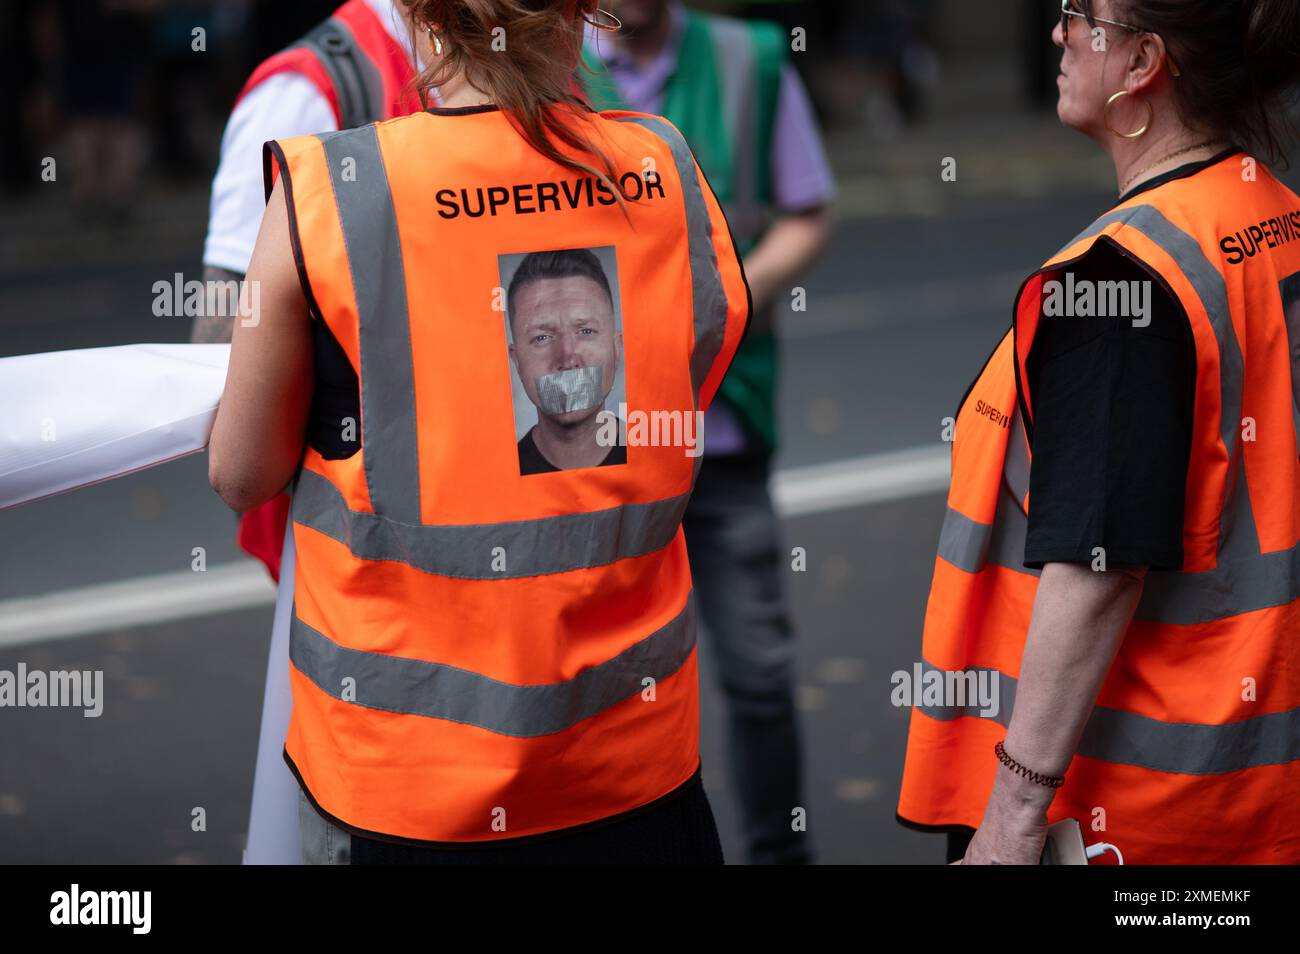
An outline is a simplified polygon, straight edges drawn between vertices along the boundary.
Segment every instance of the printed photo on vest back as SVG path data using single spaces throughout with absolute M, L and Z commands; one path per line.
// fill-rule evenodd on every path
M 615 248 L 602 247 L 589 249 L 562 249 L 499 256 L 501 287 L 505 289 L 506 335 L 511 367 L 514 416 L 521 476 L 627 463 L 624 418 L 615 409 L 625 406 L 622 323 Z

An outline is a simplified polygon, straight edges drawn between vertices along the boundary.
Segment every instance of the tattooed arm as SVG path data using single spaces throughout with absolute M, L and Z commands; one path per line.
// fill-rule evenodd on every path
M 231 343 L 233 326 L 237 311 L 238 296 L 208 296 L 208 300 L 218 302 L 217 313 L 200 315 L 194 319 L 191 330 L 190 342 L 195 344 L 212 343 Z M 204 288 L 211 288 L 213 283 L 242 282 L 244 276 L 235 272 L 220 268 L 205 266 L 203 273 Z M 222 307 L 225 302 L 230 302 L 234 307 Z

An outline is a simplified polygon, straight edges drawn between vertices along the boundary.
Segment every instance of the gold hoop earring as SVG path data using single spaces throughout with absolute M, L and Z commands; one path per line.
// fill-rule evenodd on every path
M 604 32 L 616 32 L 622 29 L 622 23 L 615 15 L 601 8 L 597 8 L 595 12 L 595 17 L 604 19 L 595 19 L 584 16 L 584 21 L 595 29 Z
M 1147 133 L 1154 121 L 1154 110 L 1149 101 L 1141 100 L 1148 110 L 1148 118 L 1146 123 L 1137 131 L 1130 133 L 1122 133 L 1115 129 L 1111 124 L 1109 116 L 1112 105 L 1122 97 L 1130 95 L 1127 90 L 1120 90 L 1109 98 L 1103 111 L 1103 118 L 1106 128 L 1115 135 L 1125 139 L 1133 140 L 1139 138 Z
M 442 44 L 440 38 L 435 33 L 432 27 L 427 30 L 429 40 L 433 43 L 435 52 L 436 55 L 441 56 L 443 52 Z

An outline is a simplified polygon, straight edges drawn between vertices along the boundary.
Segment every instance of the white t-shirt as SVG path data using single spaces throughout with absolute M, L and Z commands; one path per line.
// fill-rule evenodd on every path
M 219 165 L 212 186 L 208 231 L 203 254 L 204 266 L 220 268 L 240 274 L 246 273 L 265 208 L 262 150 L 265 141 L 336 130 L 339 126 L 328 100 L 308 78 L 291 71 L 271 76 L 250 91 L 233 110 L 223 135 Z M 395 0 L 364 0 L 393 37 L 415 62 L 409 33 Z

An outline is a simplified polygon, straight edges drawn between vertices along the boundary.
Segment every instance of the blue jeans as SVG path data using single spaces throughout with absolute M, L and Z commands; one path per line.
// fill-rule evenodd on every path
M 728 710 L 728 763 L 740 807 L 748 862 L 758 864 L 798 864 L 811 862 L 812 852 L 809 832 L 793 830 L 793 809 L 801 806 L 799 737 L 794 700 L 796 645 L 783 582 L 790 565 L 769 491 L 770 457 L 747 454 L 705 458 L 683 521 L 695 591 L 705 634 L 703 642 L 715 665 Z

